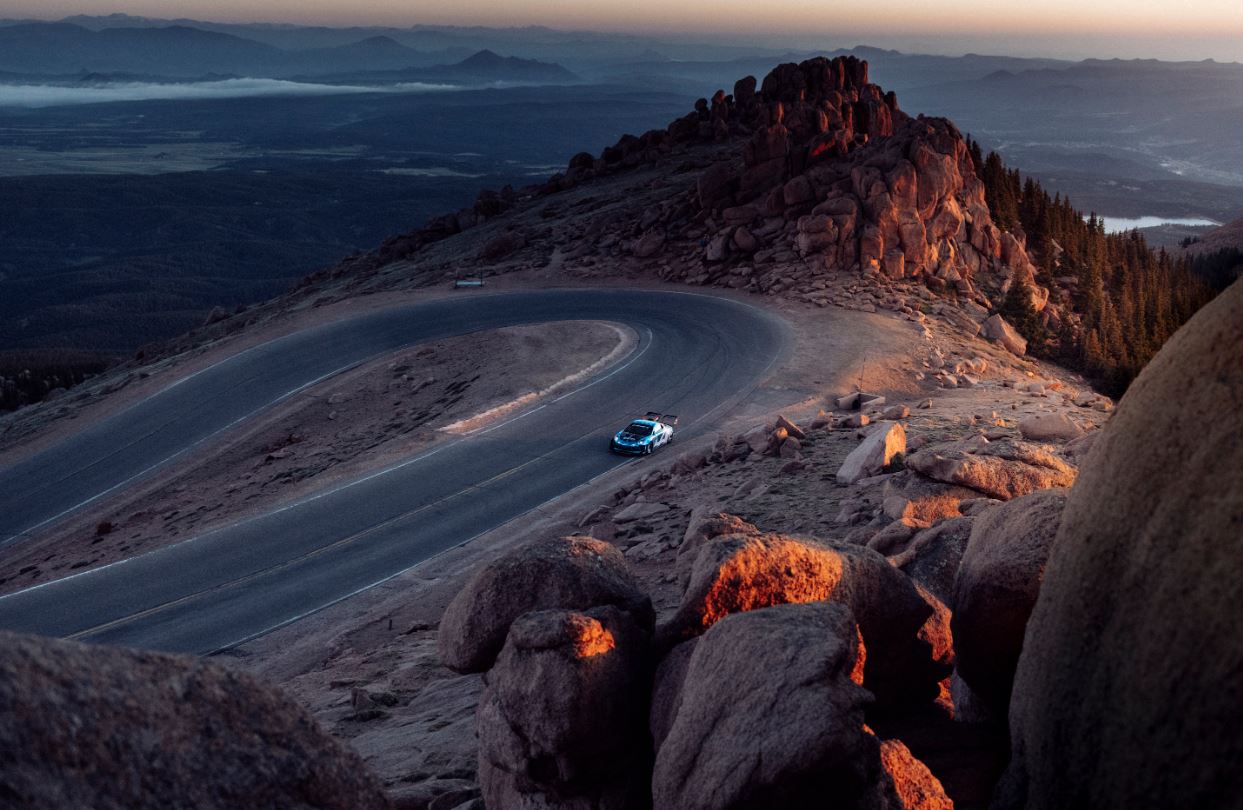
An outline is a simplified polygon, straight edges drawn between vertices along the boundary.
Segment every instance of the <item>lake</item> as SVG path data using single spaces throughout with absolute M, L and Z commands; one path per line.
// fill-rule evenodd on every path
M 1165 225 L 1198 226 L 1216 226 L 1222 223 L 1202 218 L 1185 218 L 1150 216 L 1131 218 L 1109 217 L 1098 217 L 1103 221 L 1106 232 L 1113 233 Z

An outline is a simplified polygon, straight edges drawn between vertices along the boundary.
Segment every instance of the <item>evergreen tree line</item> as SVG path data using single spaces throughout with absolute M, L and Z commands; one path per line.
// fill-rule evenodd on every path
M 1005 166 L 995 151 L 984 156 L 978 143 L 969 139 L 970 154 L 986 189 L 986 200 L 995 224 L 1004 230 L 1021 229 L 1026 236 L 1029 256 L 1036 269 L 1036 283 L 1056 292 L 1062 282 L 1072 290 L 1071 308 L 1083 318 L 1078 325 L 1066 317 L 1054 331 L 1032 305 L 1030 291 L 1021 284 L 1013 284 L 997 310 L 1028 340 L 1030 353 L 1082 371 L 1107 393 L 1118 397 L 1174 332 L 1227 284 L 1225 271 L 1196 266 L 1196 262 L 1151 249 L 1138 231 L 1107 235 L 1103 222 L 1094 213 L 1085 218 L 1061 193 L 1050 196 L 1037 181 Z

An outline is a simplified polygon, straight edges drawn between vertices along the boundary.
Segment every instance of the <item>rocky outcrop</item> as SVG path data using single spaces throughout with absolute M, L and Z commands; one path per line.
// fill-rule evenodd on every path
M 139 808 L 204 807 L 385 808 L 390 804 L 360 759 L 323 731 L 299 704 L 243 673 L 197 659 L 0 633 L 0 805 L 19 807 L 116 807 Z
M 615 605 L 631 613 L 638 625 L 650 630 L 655 620 L 650 600 L 627 569 L 623 555 L 611 544 L 587 537 L 573 536 L 538 541 L 520 548 L 483 567 L 449 605 L 440 624 L 438 642 L 442 663 L 460 672 L 486 671 L 502 648 L 511 623 L 521 615 L 537 610 L 557 608 L 581 610 L 604 605 Z
M 1076 468 L 1042 446 L 1005 438 L 991 442 L 981 436 L 962 441 L 929 445 L 912 454 L 906 461 L 908 467 L 932 479 L 973 489 L 995 498 L 1006 500 L 1044 489 L 1069 487 L 1075 482 Z
M 486 677 L 487 687 L 477 715 L 480 746 L 479 776 L 487 807 L 573 808 L 577 810 L 603 810 L 642 807 L 646 802 L 648 637 L 627 613 L 611 605 L 582 612 L 549 610 L 528 613 L 513 622 L 501 655 Z
M 1239 631 L 1239 607 L 1243 600 L 1243 439 L 1234 416 L 1243 412 L 1243 286 L 1237 282 L 1186 324 L 1165 346 L 1132 385 L 1098 439 L 1066 506 L 1039 598 L 1029 622 L 1010 706 L 1012 761 L 998 796 L 997 807 L 1038 809 L 1063 807 L 1132 808 L 1228 806 L 1243 794 L 1243 737 L 1239 733 L 1238 673 L 1243 671 L 1243 635 Z M 1189 420 L 1188 413 L 1214 416 Z
M 725 535 L 704 545 L 696 559 L 677 613 L 657 633 L 668 644 L 700 634 L 727 616 L 781 604 L 832 601 L 849 606 L 861 630 L 867 650 L 864 684 L 884 702 L 907 703 L 929 699 L 937 694 L 936 684 L 946 673 L 933 658 L 930 645 L 918 635 L 932 611 L 909 580 L 880 555 L 868 549 L 845 545 L 832 546 L 767 533 L 763 535 Z
M 729 616 L 706 631 L 691 653 L 677 710 L 668 734 L 657 751 L 652 786 L 655 810 L 727 810 L 752 807 L 851 806 L 879 779 L 878 742 L 864 730 L 863 710 L 871 698 L 858 683 L 861 646 L 850 611 L 841 605 L 817 603 L 780 606 Z
M 1008 701 L 1027 622 L 1038 596 L 1050 548 L 1056 534 L 1067 492 L 1056 488 L 1031 494 L 985 511 L 976 518 L 956 578 L 951 606 L 957 671 L 974 693 L 1003 715 Z

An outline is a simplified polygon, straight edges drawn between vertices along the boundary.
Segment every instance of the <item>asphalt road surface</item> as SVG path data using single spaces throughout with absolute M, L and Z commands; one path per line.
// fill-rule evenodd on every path
M 510 325 L 572 319 L 609 320 L 634 327 L 641 339 L 630 356 L 569 392 L 498 425 L 440 444 L 418 457 L 219 530 L 108 566 L 0 597 L 0 628 L 154 649 L 207 654 L 234 646 L 370 587 L 520 515 L 626 462 L 607 451 L 608 438 L 630 418 L 652 409 L 679 414 L 681 438 L 707 430 L 759 382 L 788 345 L 787 327 L 778 318 L 742 303 L 704 295 L 636 290 L 559 290 L 490 294 L 472 294 L 353 317 L 306 330 L 245 351 L 184 379 L 12 468 L 0 471 L 0 544 L 11 543 L 135 481 L 160 474 L 162 468 L 250 416 L 333 374 L 413 343 Z

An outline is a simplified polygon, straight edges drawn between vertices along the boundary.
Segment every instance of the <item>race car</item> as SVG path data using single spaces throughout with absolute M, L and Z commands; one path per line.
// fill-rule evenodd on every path
M 650 454 L 660 447 L 670 443 L 673 439 L 674 427 L 677 423 L 677 415 L 649 412 L 642 418 L 633 420 L 613 437 L 610 443 L 610 451 L 618 453 L 636 455 L 645 455 Z

